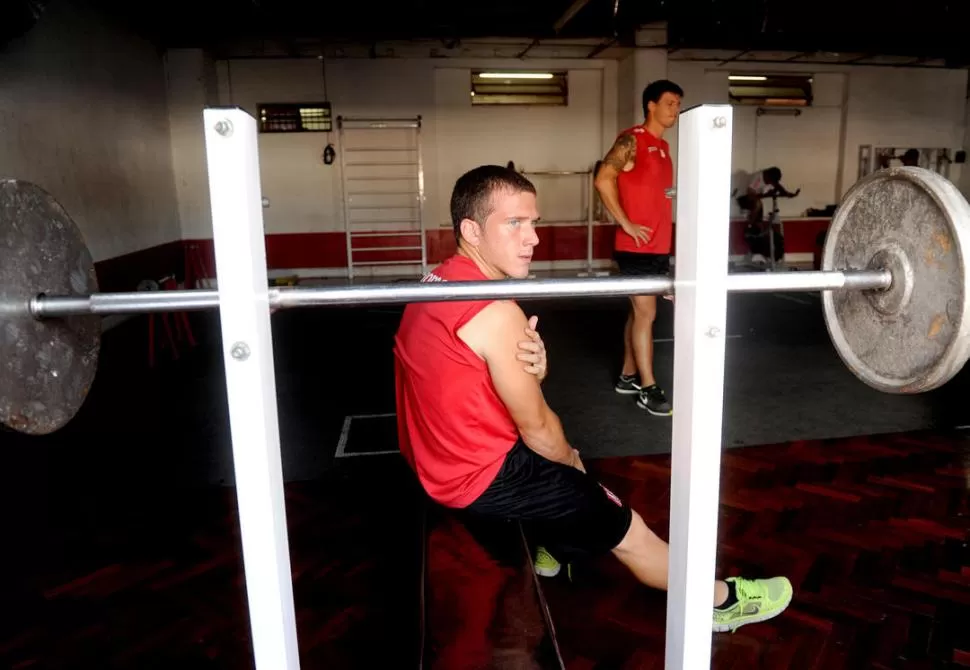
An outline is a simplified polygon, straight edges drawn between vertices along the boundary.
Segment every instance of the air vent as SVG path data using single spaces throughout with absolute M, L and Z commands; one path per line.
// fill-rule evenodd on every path
M 330 132 L 332 128 L 332 119 L 330 103 L 274 103 L 258 105 L 259 133 L 316 132 Z

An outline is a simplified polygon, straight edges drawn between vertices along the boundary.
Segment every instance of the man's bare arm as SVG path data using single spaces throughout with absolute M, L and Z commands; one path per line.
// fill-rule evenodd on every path
M 619 226 L 640 245 L 641 240 L 645 243 L 649 241 L 651 230 L 643 226 L 634 225 L 629 219 L 620 204 L 617 180 L 619 173 L 632 169 L 636 159 L 636 139 L 630 134 L 623 134 L 618 138 L 604 159 L 594 184 L 604 204 Z
M 631 134 L 622 134 L 615 142 L 605 157 L 595 180 L 595 186 L 604 204 L 617 223 L 622 226 L 630 224 L 628 219 L 619 202 L 617 179 L 619 174 L 632 168 L 636 158 L 636 140 Z
M 536 376 L 524 370 L 516 355 L 522 331 L 529 325 L 525 315 L 516 303 L 508 301 L 496 301 L 484 309 L 459 330 L 458 336 L 486 362 L 494 388 L 510 413 L 526 446 L 547 459 L 576 467 L 581 467 L 577 452 L 568 444 L 558 417 L 546 403 Z

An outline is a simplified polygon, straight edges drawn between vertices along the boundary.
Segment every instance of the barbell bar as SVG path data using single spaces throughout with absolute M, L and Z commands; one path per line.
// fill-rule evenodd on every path
M 384 305 L 426 302 L 497 299 L 525 300 L 558 297 L 623 297 L 633 295 L 665 295 L 675 293 L 675 279 L 661 276 L 579 279 L 475 281 L 445 283 L 387 284 L 325 288 L 272 288 L 268 293 L 270 306 L 277 309 L 344 306 Z M 36 296 L 29 301 L 29 311 L 36 318 L 61 318 L 83 315 L 123 315 L 179 311 L 200 311 L 219 308 L 218 290 L 181 290 L 179 291 L 100 293 L 84 296 Z M 806 292 L 841 289 L 866 290 L 885 290 L 892 285 L 892 274 L 889 270 L 734 274 L 727 277 L 728 292 Z
M 840 358 L 861 381 L 885 393 L 918 393 L 935 389 L 956 375 L 970 357 L 970 302 L 965 261 L 970 255 L 970 205 L 952 183 L 927 169 L 904 167 L 877 172 L 856 183 L 844 197 L 828 230 L 820 271 L 728 274 L 727 292 L 821 291 L 825 324 Z M 34 183 L 10 179 L 0 181 L 0 424 L 27 434 L 48 434 L 66 425 L 80 409 L 95 376 L 100 345 L 101 317 L 111 315 L 219 309 L 219 290 L 99 293 L 93 260 L 76 225 L 56 199 Z M 462 300 L 582 297 L 677 294 L 677 279 L 658 276 L 367 285 L 325 288 L 273 288 L 267 292 L 271 308 L 352 306 Z

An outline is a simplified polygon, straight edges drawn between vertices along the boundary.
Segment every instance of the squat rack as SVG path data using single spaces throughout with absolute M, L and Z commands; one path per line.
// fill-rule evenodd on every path
M 283 486 L 263 220 L 255 119 L 240 109 L 205 109 L 204 119 L 225 369 L 242 542 L 255 665 L 258 670 L 296 670 L 300 669 Z M 696 225 L 677 226 L 677 308 L 675 315 L 674 406 L 678 408 L 673 417 L 669 573 L 666 639 L 666 669 L 709 668 L 712 642 L 711 615 L 715 569 L 720 466 L 727 283 L 728 226 L 707 226 L 702 237 Z M 703 105 L 684 112 L 680 117 L 677 221 L 728 221 L 731 168 L 732 108 L 728 105 Z M 555 281 L 536 288 L 536 295 L 562 296 L 594 293 L 599 280 L 581 287 L 557 287 Z
M 676 278 L 658 277 L 492 282 L 449 282 L 425 285 L 354 286 L 337 289 L 272 289 L 268 286 L 256 120 L 239 108 L 211 108 L 204 111 L 205 139 L 218 287 L 215 291 L 183 291 L 80 295 L 35 295 L 27 307 L 35 318 L 92 314 L 133 313 L 179 309 L 219 308 L 242 549 L 255 667 L 259 670 L 296 670 L 300 668 L 283 485 L 270 307 L 383 304 L 427 301 L 660 294 L 676 291 L 673 417 L 666 648 L 667 670 L 691 669 L 710 666 L 721 450 L 727 292 L 731 291 L 889 289 L 897 278 L 887 269 L 733 275 L 727 274 L 728 226 L 710 226 L 701 233 L 696 221 L 728 221 L 733 107 L 729 105 L 703 105 L 683 112 L 680 116 L 677 220 L 691 223 L 677 227 Z

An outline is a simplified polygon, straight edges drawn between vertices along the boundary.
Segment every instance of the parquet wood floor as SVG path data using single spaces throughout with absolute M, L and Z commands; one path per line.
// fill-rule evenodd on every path
M 791 608 L 779 619 L 713 637 L 713 668 L 915 669 L 970 668 L 970 447 L 958 435 L 908 434 L 736 449 L 723 452 L 718 575 L 789 575 L 797 591 Z M 22 553 L 14 537 L 4 541 L 5 580 L 0 611 L 0 667 L 13 669 L 170 669 L 253 668 L 234 499 L 231 490 L 138 491 L 130 486 L 124 491 L 50 492 L 50 504 L 42 515 L 46 537 L 32 561 L 11 560 Z M 286 486 L 302 668 L 416 667 L 421 654 L 422 496 L 398 458 L 346 459 L 322 480 Z M 446 561 L 427 566 L 436 577 L 426 585 L 448 612 L 463 595 L 495 596 L 490 623 L 502 619 L 505 634 L 475 638 L 477 649 L 499 667 L 551 667 L 549 633 L 536 626 L 539 596 L 546 600 L 565 668 L 663 668 L 665 595 L 637 586 L 611 556 L 575 568 L 573 583 L 563 576 L 540 580 L 541 592 L 531 590 L 528 566 L 500 550 L 499 559 L 482 556 L 477 570 L 459 569 Z M 619 495 L 632 502 L 659 534 L 666 537 L 669 508 L 669 457 L 632 457 L 589 462 L 588 467 Z M 428 538 L 447 556 L 470 549 L 462 530 L 445 524 L 429 526 Z M 444 647 L 462 651 L 434 616 L 429 619 Z
M 796 591 L 792 606 L 778 619 L 713 637 L 713 669 L 749 668 L 838 669 L 954 668 L 970 666 L 970 446 L 958 438 L 933 435 L 893 435 L 748 448 L 723 452 L 717 576 L 789 576 Z M 611 556 L 575 568 L 572 584 L 562 577 L 542 582 L 567 668 L 663 668 L 666 595 L 638 586 Z M 590 465 L 608 487 L 633 504 L 660 536 L 668 538 L 670 457 L 606 459 Z

